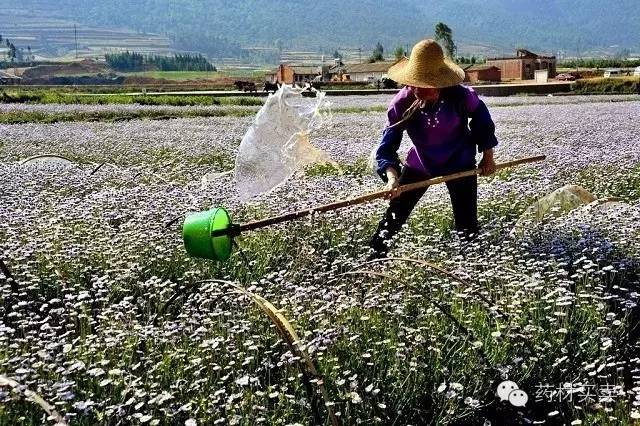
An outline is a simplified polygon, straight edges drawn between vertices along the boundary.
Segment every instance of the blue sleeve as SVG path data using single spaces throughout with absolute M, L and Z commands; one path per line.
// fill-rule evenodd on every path
M 479 153 L 492 148 L 499 144 L 495 135 L 495 126 L 487 107 L 483 101 L 479 100 L 478 104 L 474 111 L 470 115 L 471 120 L 469 124 L 471 133 L 471 137 L 478 147 L 478 151 Z
M 397 152 L 401 143 L 403 135 L 403 129 L 399 128 L 392 128 L 387 126 L 384 130 L 381 141 L 376 152 L 377 172 L 384 182 L 387 182 L 386 169 L 393 166 L 400 175 L 400 162 Z

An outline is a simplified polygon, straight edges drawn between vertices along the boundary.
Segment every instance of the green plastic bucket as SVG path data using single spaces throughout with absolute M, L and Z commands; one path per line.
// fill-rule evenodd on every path
M 231 220 L 227 210 L 221 207 L 212 210 L 197 213 L 187 216 L 183 224 L 183 237 L 185 249 L 190 256 L 200 258 L 213 260 L 224 261 L 230 257 L 232 250 L 232 234 L 211 237 L 213 231 L 231 229 Z

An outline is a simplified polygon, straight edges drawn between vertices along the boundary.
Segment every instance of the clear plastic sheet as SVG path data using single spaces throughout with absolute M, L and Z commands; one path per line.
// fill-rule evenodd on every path
M 328 113 L 321 113 L 321 108 L 325 102 L 325 93 L 317 91 L 311 92 L 283 84 L 278 91 L 268 97 L 264 105 L 257 114 L 252 124 L 241 141 L 234 170 L 234 179 L 240 199 L 246 201 L 256 196 L 270 191 L 287 180 L 291 175 L 305 166 L 317 162 L 331 162 L 329 156 L 323 151 L 314 146 L 310 140 L 310 132 L 321 127 L 323 123 L 328 117 Z M 315 93 L 315 97 L 303 96 L 303 93 Z

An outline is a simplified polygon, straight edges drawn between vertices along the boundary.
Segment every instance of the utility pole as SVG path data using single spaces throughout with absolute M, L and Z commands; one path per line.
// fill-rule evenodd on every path
M 77 32 L 77 26 L 74 22 L 74 31 L 75 49 L 75 58 L 78 59 L 78 49 Z
M 361 52 L 362 54 L 362 48 L 360 47 L 358 48 L 359 60 L 360 65 L 362 62 L 362 57 Z

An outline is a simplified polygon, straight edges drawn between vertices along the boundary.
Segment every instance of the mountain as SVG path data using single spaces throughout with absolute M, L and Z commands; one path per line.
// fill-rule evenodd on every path
M 548 53 L 563 51 L 570 55 L 598 52 L 614 53 L 626 49 L 635 52 L 640 51 L 640 0 L 618 0 L 607 4 L 594 0 L 472 0 L 362 0 L 352 3 L 335 0 L 233 0 L 108 0 L 4 0 L 5 10 L 38 11 L 52 17 L 70 19 L 86 25 L 125 29 L 168 37 L 178 49 L 200 51 L 212 56 L 239 56 L 247 46 L 280 49 L 318 50 L 331 53 L 335 50 L 361 47 L 364 55 L 368 55 L 376 42 L 381 42 L 389 53 L 397 46 L 411 45 L 419 39 L 432 35 L 435 23 L 442 21 L 451 27 L 462 54 L 512 54 L 517 46 Z M 5 21 L 0 23 L 0 34 L 12 27 Z
M 500 45 L 523 46 L 552 51 L 565 50 L 573 53 L 577 50 L 611 49 L 624 48 L 640 51 L 640 0 L 617 0 L 608 4 L 592 0 L 491 0 L 458 0 L 443 2 L 415 0 L 411 2 L 427 15 L 444 22 L 450 22 L 454 32 L 465 37 L 473 38 Z

